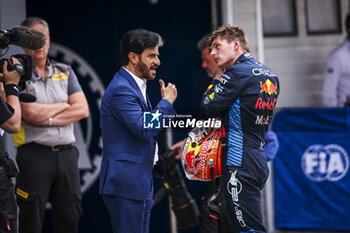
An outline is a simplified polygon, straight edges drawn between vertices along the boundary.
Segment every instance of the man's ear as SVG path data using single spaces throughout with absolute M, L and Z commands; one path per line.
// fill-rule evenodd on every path
M 137 64 L 139 60 L 139 56 L 135 53 L 134 52 L 130 52 L 128 55 L 129 61 L 131 64 L 135 65 Z
M 234 39 L 232 42 L 233 44 L 234 50 L 238 50 L 240 46 L 240 43 L 238 39 Z

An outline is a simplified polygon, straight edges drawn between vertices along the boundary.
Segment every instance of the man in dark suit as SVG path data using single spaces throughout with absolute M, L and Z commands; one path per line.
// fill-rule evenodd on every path
M 160 64 L 158 48 L 164 44 L 159 34 L 141 29 L 136 29 L 127 32 L 123 37 L 120 44 L 121 50 L 121 60 L 122 66 L 109 85 L 102 99 L 101 108 L 101 124 L 103 143 L 103 154 L 100 179 L 100 192 L 111 216 L 112 227 L 114 233 L 148 233 L 150 216 L 153 199 L 153 187 L 152 174 L 160 176 L 165 175 L 165 170 L 162 161 L 158 159 L 156 136 L 161 130 L 161 118 L 165 119 L 169 116 L 177 114 L 172 105 L 177 97 L 177 91 L 175 85 L 169 83 L 166 87 L 163 80 L 159 80 L 162 98 L 152 112 L 152 107 L 146 92 L 146 85 L 147 81 L 155 79 L 156 69 Z M 147 118 L 148 114 L 152 114 L 152 118 Z

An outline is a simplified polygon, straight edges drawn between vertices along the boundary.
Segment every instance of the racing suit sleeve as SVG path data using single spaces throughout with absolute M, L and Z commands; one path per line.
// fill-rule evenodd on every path
M 341 72 L 341 66 L 342 62 L 341 61 L 337 56 L 333 55 L 328 58 L 327 63 L 325 69 L 325 75 L 323 89 L 322 95 L 323 99 L 323 102 L 326 107 L 336 107 L 338 103 L 337 98 L 337 89 Z
M 241 92 L 245 82 L 235 77 L 227 75 L 228 74 L 223 74 L 219 80 L 214 79 L 202 98 L 200 111 L 202 119 L 215 118 L 221 116 L 230 106 L 238 97 Z M 242 80 L 247 80 L 246 78 Z

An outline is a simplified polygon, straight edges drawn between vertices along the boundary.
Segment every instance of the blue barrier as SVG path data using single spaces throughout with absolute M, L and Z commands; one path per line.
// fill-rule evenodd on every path
M 285 109 L 276 114 L 273 123 L 273 129 L 278 136 L 280 147 L 274 162 L 275 218 L 275 224 L 277 228 L 286 229 L 325 230 L 350 230 L 350 176 L 349 171 L 350 133 L 350 108 L 315 108 L 311 109 Z

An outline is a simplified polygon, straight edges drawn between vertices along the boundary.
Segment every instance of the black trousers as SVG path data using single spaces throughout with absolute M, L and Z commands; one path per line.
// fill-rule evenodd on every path
M 208 199 L 218 191 L 218 189 L 224 185 L 222 177 L 217 178 L 215 183 L 212 182 L 208 182 L 205 193 L 201 200 L 199 217 L 200 233 L 219 233 L 223 232 L 228 233 L 233 233 L 233 228 L 232 221 L 228 212 L 229 211 L 226 203 L 223 190 L 220 191 L 216 201 L 220 210 L 222 214 L 222 219 L 218 216 L 214 215 L 217 219 L 210 216 L 214 213 L 208 208 L 207 203 Z
M 11 230 L 10 232 L 12 233 L 17 233 L 17 208 L 14 191 L 14 187 L 12 182 L 11 180 L 7 175 L 4 167 L 0 166 L 0 213 L 6 217 L 9 222 Z M 5 231 L 0 228 L 0 233 L 6 232 L 10 231 Z
M 17 202 L 20 210 L 19 215 L 19 233 L 40 233 L 42 230 L 43 222 L 47 201 L 51 202 L 54 227 L 54 233 L 76 233 L 78 230 L 78 222 L 82 212 L 80 181 L 78 162 L 79 153 L 76 147 L 72 146 L 53 150 L 52 148 L 31 143 L 18 148 L 17 156 L 16 158 L 20 171 L 17 179 L 16 186 Z

